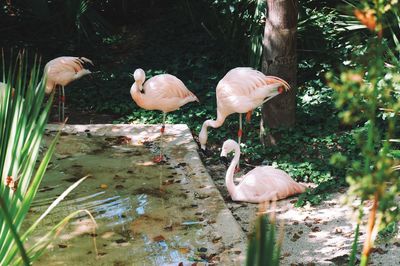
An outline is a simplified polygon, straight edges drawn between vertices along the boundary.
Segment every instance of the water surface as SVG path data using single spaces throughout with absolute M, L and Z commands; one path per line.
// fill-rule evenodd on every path
M 190 192 L 180 184 L 188 181 L 188 177 L 178 174 L 179 165 L 154 165 L 151 158 L 155 155 L 146 145 L 132 145 L 127 137 L 94 137 L 89 134 L 77 135 L 64 134 L 61 138 L 30 213 L 30 220 L 39 216 L 50 204 L 60 194 L 70 185 L 81 177 L 90 174 L 89 178 L 78 187 L 44 220 L 36 233 L 37 237 L 41 236 L 68 214 L 76 210 L 86 209 L 92 213 L 98 225 L 94 235 L 92 231 L 93 224 L 84 213 L 65 228 L 58 239 L 34 265 L 161 265 L 170 264 L 177 265 L 181 262 L 207 261 L 207 244 L 203 229 L 203 222 L 196 203 L 187 196 Z M 97 257 L 93 242 L 94 237 L 97 245 Z M 49 136 L 46 141 L 48 145 L 53 136 Z

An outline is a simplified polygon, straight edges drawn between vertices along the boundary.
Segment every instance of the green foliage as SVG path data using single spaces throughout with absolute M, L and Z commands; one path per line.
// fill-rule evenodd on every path
M 264 28 L 264 23 L 266 2 L 261 0 L 207 0 L 201 1 L 191 0 L 187 0 L 188 10 L 194 21 L 201 21 L 201 25 L 213 40 L 222 44 L 225 50 L 225 53 L 231 56 L 236 57 L 240 64 L 251 66 L 257 68 L 261 68 L 262 43 Z
M 33 0 L 18 0 L 16 1 L 8 1 L 0 10 L 0 17 L 3 17 L 6 23 L 5 26 L 10 23 L 14 27 L 22 27 L 21 31 L 30 36 L 34 32 L 41 31 L 41 27 L 45 26 L 47 32 L 53 32 L 52 40 L 56 36 L 73 38 L 79 45 L 83 36 L 88 42 L 100 34 L 102 36 L 107 35 L 110 27 L 95 8 L 93 1 L 85 0 L 65 0 L 61 1 Z M 26 31 L 26 29 L 31 29 Z
M 23 263 L 27 265 L 41 254 L 50 241 L 56 234 L 60 226 L 56 226 L 41 240 L 27 250 L 24 244 L 39 223 L 57 204 L 67 193 L 55 201 L 40 218 L 22 234 L 21 228 L 38 189 L 54 150 L 59 134 L 54 140 L 38 165 L 36 163 L 48 116 L 53 100 L 53 95 L 42 105 L 44 101 L 45 81 L 40 78 L 39 61 L 36 57 L 29 67 L 28 57 L 20 52 L 15 64 L 6 65 L 3 54 L 2 69 L 2 79 L 4 83 L 0 83 L 0 148 L 0 170 L 1 174 L 0 185 L 0 207 L 1 211 L 0 222 L 0 265 L 18 265 Z M 69 192 L 85 179 L 81 179 L 66 191 Z M 68 222 L 69 218 L 63 220 L 64 223 Z
M 368 228 L 361 261 L 361 265 L 367 265 L 370 248 L 374 240 L 370 237 L 373 229 L 380 226 L 385 228 L 389 223 L 400 220 L 400 207 L 395 198 L 400 194 L 400 183 L 394 168 L 393 154 L 391 152 L 391 140 L 395 133 L 397 117 L 400 107 L 400 102 L 395 92 L 400 82 L 400 75 L 392 68 L 385 65 L 385 53 L 386 43 L 383 38 L 384 18 L 387 13 L 398 12 L 398 5 L 393 4 L 376 1 L 372 4 L 367 1 L 363 1 L 354 12 L 356 16 L 371 32 L 366 50 L 365 57 L 356 57 L 353 61 L 356 65 L 342 71 L 338 78 L 332 73 L 328 74 L 330 85 L 336 90 L 336 105 L 343 110 L 339 114 L 340 118 L 347 124 L 364 124 L 364 129 L 359 131 L 355 136 L 355 140 L 361 151 L 361 157 L 353 161 L 347 175 L 347 181 L 350 185 L 349 196 L 350 203 L 356 197 L 361 198 L 362 204 L 367 200 L 372 200 L 374 204 L 370 213 Z M 382 115 L 382 111 L 390 113 Z
M 250 237 L 247 249 L 246 264 L 248 266 L 260 266 L 265 265 L 272 266 L 279 265 L 280 254 L 282 242 L 282 231 L 278 237 L 278 240 L 276 240 L 276 227 L 274 218 L 268 218 L 268 216 L 264 214 L 258 216 L 255 223 L 255 227 Z
M 336 191 L 338 187 L 344 185 L 344 180 L 340 179 L 330 179 L 327 181 L 321 182 L 316 188 L 310 189 L 306 189 L 306 192 L 300 195 L 299 196 L 297 201 L 295 204 L 296 207 L 301 207 L 309 203 L 312 205 L 316 205 L 318 204 L 329 197 L 330 192 Z

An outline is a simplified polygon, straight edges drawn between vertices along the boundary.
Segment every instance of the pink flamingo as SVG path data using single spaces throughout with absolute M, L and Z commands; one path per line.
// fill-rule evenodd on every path
M 158 110 L 163 112 L 163 121 L 161 129 L 161 138 L 160 155 L 154 158 L 155 163 L 163 161 L 163 156 L 162 152 L 163 144 L 163 138 L 165 127 L 166 113 L 176 110 L 187 103 L 195 101 L 199 102 L 198 98 L 187 88 L 181 80 L 174 76 L 169 74 L 162 74 L 154 76 L 145 82 L 146 76 L 144 70 L 140 69 L 136 69 L 133 76 L 134 76 L 135 81 L 130 90 L 132 98 L 139 107 L 149 110 Z
M 89 63 L 93 65 L 92 61 L 84 57 L 79 57 L 63 56 L 54 59 L 50 61 L 45 65 L 44 72 L 47 78 L 45 92 L 48 94 L 52 92 L 57 86 L 61 86 L 61 93 L 59 88 L 59 101 L 58 105 L 59 109 L 59 119 L 64 122 L 65 108 L 65 94 L 64 87 L 68 85 L 71 82 L 91 73 L 92 72 L 84 68 L 84 63 Z M 60 104 L 62 111 L 61 120 L 60 118 Z
M 256 108 L 286 90 L 291 89 L 288 83 L 282 79 L 274 76 L 267 76 L 257 70 L 247 67 L 239 67 L 231 70 L 220 80 L 216 87 L 217 109 L 217 120 L 206 120 L 203 124 L 199 136 L 199 140 L 202 149 L 205 149 L 208 136 L 207 129 L 209 126 L 216 128 L 222 126 L 227 116 L 233 113 L 239 113 L 239 119 L 238 142 L 240 143 L 243 132 L 242 131 L 242 113 L 247 113 L 246 120 L 250 121 L 251 112 Z
M 296 194 L 303 193 L 307 187 L 294 181 L 287 173 L 282 170 L 269 166 L 256 167 L 241 178 L 243 180 L 237 185 L 235 185 L 233 179 L 235 168 L 239 161 L 240 157 L 240 147 L 238 143 L 230 139 L 224 142 L 221 153 L 221 156 L 225 156 L 232 151 L 234 151 L 234 157 L 227 171 L 225 180 L 228 191 L 233 201 L 244 201 L 254 203 L 259 203 L 267 201 L 283 199 Z

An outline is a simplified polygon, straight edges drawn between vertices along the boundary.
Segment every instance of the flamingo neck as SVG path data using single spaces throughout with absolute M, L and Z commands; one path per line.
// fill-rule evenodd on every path
M 224 123 L 226 116 L 221 115 L 221 114 L 218 110 L 217 113 L 217 119 L 215 120 L 206 120 L 203 124 L 201 130 L 199 134 L 199 140 L 202 146 L 205 146 L 203 147 L 204 149 L 207 142 L 208 136 L 207 128 L 210 126 L 214 128 L 216 128 L 220 127 Z
M 233 180 L 235 168 L 238 164 L 240 157 L 240 149 L 239 145 L 235 147 L 234 156 L 230 165 L 227 171 L 225 180 L 226 186 L 228 191 L 231 196 L 235 194 L 236 194 L 236 188 L 237 188 Z
M 50 94 L 54 89 L 55 87 L 55 83 L 51 81 L 47 80 L 45 88 L 45 92 L 46 94 Z
M 136 81 L 132 86 L 130 92 L 132 97 L 135 101 L 141 99 L 143 97 L 142 93 L 141 93 L 138 85 Z

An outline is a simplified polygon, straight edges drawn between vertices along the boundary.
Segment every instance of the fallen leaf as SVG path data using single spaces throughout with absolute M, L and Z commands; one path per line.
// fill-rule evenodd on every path
M 318 227 L 315 227 L 310 230 L 313 232 L 319 232 L 322 230 Z
M 185 247 L 181 247 L 180 246 L 179 251 L 181 254 L 185 254 L 189 253 L 190 249 L 189 251 L 189 248 Z
M 153 239 L 153 241 L 158 242 L 165 241 L 165 237 L 161 235 L 157 235 L 159 236 L 155 236 Z

